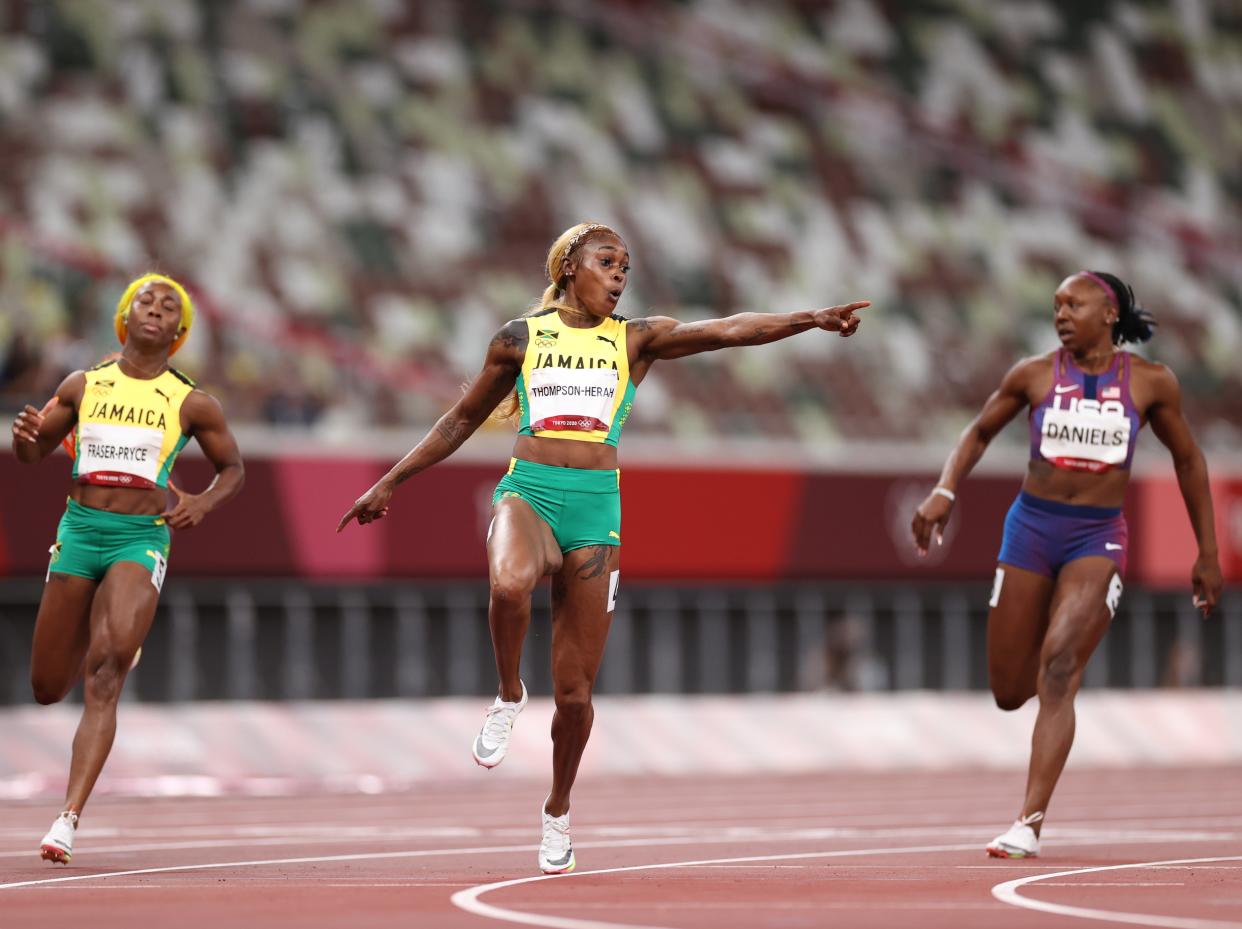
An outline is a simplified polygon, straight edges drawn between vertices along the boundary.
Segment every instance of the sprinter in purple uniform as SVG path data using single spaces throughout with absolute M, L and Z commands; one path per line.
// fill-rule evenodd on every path
M 1086 665 L 1118 607 L 1129 544 L 1122 506 L 1139 429 L 1146 423 L 1169 450 L 1199 549 L 1191 574 L 1194 605 L 1207 615 L 1218 601 L 1222 585 L 1206 463 L 1182 414 L 1179 385 L 1169 369 L 1117 348 L 1122 342 L 1143 342 L 1151 338 L 1154 321 L 1136 302 L 1131 288 L 1111 273 L 1083 271 L 1062 281 L 1054 296 L 1054 322 L 1062 347 L 1049 354 L 1023 360 L 1013 367 L 963 434 L 945 464 L 937 485 L 919 506 L 911 522 L 914 541 L 921 554 L 942 532 L 952 513 L 957 490 L 997 433 L 1025 407 L 1029 407 L 1030 459 L 1022 490 L 1008 513 L 989 605 L 988 652 L 990 686 L 999 707 L 1014 711 L 1034 695 L 1039 697 L 1025 797 L 1016 823 L 986 847 L 990 856 L 1019 858 L 1038 856 L 1041 823 L 1073 741 L 1075 719 L 1073 702 Z

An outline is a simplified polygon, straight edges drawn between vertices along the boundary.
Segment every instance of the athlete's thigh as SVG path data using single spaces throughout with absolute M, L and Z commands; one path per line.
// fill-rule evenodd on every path
M 52 571 L 48 576 L 39 606 L 33 637 L 31 661 L 31 676 L 37 690 L 56 691 L 61 695 L 68 692 L 81 675 L 82 664 L 89 644 L 91 605 L 99 584 L 91 578 Z
M 493 505 L 493 517 L 488 531 L 487 548 L 490 577 L 494 583 L 501 574 L 516 572 L 525 575 L 532 572 L 535 578 L 558 571 L 562 563 L 561 553 L 550 528 L 527 501 L 515 496 L 506 496 Z
M 571 686 L 582 682 L 593 683 L 601 661 L 615 605 L 619 576 L 620 546 L 590 545 L 564 554 L 564 565 L 552 582 L 552 669 L 554 684 Z
M 1084 666 L 1106 632 L 1120 600 L 1122 584 L 1115 562 L 1106 556 L 1089 556 L 1069 562 L 1059 572 L 1050 608 L 1050 623 L 1042 648 L 1044 659 L 1067 653 L 1073 654 L 1079 667 Z
M 110 566 L 96 594 L 90 617 L 90 644 L 87 663 L 111 657 L 123 662 L 126 667 L 147 636 L 154 618 L 159 596 L 159 589 L 153 581 L 152 572 L 143 564 L 130 561 L 117 561 Z
M 1017 691 L 1024 699 L 1034 694 L 1041 646 L 1046 633 L 1054 579 L 1040 573 L 1002 563 L 997 566 L 989 608 L 987 638 L 989 678 L 995 694 L 1004 690 Z

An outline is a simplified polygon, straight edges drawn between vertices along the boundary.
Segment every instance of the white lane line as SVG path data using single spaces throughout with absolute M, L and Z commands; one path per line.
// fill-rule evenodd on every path
M 567 875 L 539 875 L 480 885 L 453 894 L 450 900 L 456 906 L 474 915 L 514 923 L 558 929 L 670 929 L 667 927 L 577 919 L 502 908 L 483 902 L 478 898 L 485 894 L 511 887 L 548 881 L 641 871 L 661 870 L 749 862 L 802 860 L 860 855 L 941 852 L 979 849 L 977 843 L 948 845 L 916 846 L 811 852 L 660 863 L 574 872 Z
M 1029 884 L 1058 878 L 1120 870 L 1203 864 L 1226 861 L 1241 861 L 1242 855 L 1158 861 L 1083 868 L 1025 877 L 994 885 L 992 895 L 1006 904 L 1064 916 L 1115 922 L 1126 922 L 1137 925 L 1163 927 L 1170 929 L 1242 929 L 1242 923 L 1225 921 L 1106 910 L 1055 903 L 1022 896 L 1018 892 L 1019 888 Z
M 298 864 L 469 855 L 474 854 L 531 853 L 538 847 L 533 844 L 520 844 L 379 852 L 206 863 L 70 875 L 6 883 L 0 883 L 0 890 L 92 880 L 98 880 L 142 874 L 155 874 L 236 867 L 255 867 L 271 865 Z M 648 847 L 686 845 L 737 844 L 737 836 L 680 836 L 590 841 L 576 844 L 579 849 Z M 763 841 L 799 841 L 805 836 L 773 833 L 763 837 Z M 954 847 L 978 848 L 978 842 Z M 156 846 L 154 850 L 173 846 Z
M 483 902 L 479 898 L 485 894 L 510 887 L 564 879 L 598 875 L 680 868 L 695 868 L 745 863 L 802 860 L 885 854 L 978 850 L 978 842 L 911 847 L 838 850 L 650 864 L 575 872 L 565 875 L 538 875 L 481 885 L 453 894 L 450 899 L 453 904 L 474 915 L 514 923 L 558 929 L 668 929 L 668 927 L 574 919 L 505 908 Z M 1151 841 L 1149 833 L 1143 832 L 1131 837 L 1114 836 L 1106 840 L 1095 838 L 1064 838 L 1058 844 L 1089 846 L 1102 844 L 1147 844 Z M 1242 925 L 1227 923 L 1173 928 L 1178 929 L 1242 929 Z M 1025 881 L 1061 876 L 1054 874 L 1029 876 Z M 1200 859 L 1153 863 L 1164 865 L 1192 862 Z M 1202 861 L 1235 860 L 1226 858 L 1213 858 Z M 1202 841 L 1195 837 L 1184 841 Z

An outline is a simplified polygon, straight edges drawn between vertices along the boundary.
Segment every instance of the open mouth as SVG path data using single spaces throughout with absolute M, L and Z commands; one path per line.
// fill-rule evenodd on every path
M 620 289 L 616 289 L 608 291 L 608 296 L 613 302 L 617 302 L 620 299 L 622 292 Z

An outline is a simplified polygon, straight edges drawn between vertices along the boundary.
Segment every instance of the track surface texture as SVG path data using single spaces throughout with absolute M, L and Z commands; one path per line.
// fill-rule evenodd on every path
M 535 870 L 539 806 L 547 786 L 492 771 L 455 784 L 429 784 L 407 793 L 177 799 L 97 798 L 86 811 L 69 867 L 39 861 L 37 843 L 58 809 L 54 801 L 0 804 L 0 927 L 172 925 L 177 929 L 256 926 L 307 929 L 535 925 L 566 929 L 788 927 L 1012 928 L 1123 924 L 1203 929 L 1242 928 L 1242 771 L 1235 769 L 1075 771 L 1070 768 L 1049 811 L 1042 858 L 1022 861 L 989 860 L 982 847 L 1014 818 L 1024 779 L 1017 773 L 830 774 L 772 778 L 652 779 L 584 778 L 576 790 L 572 816 L 578 872 L 544 878 Z

